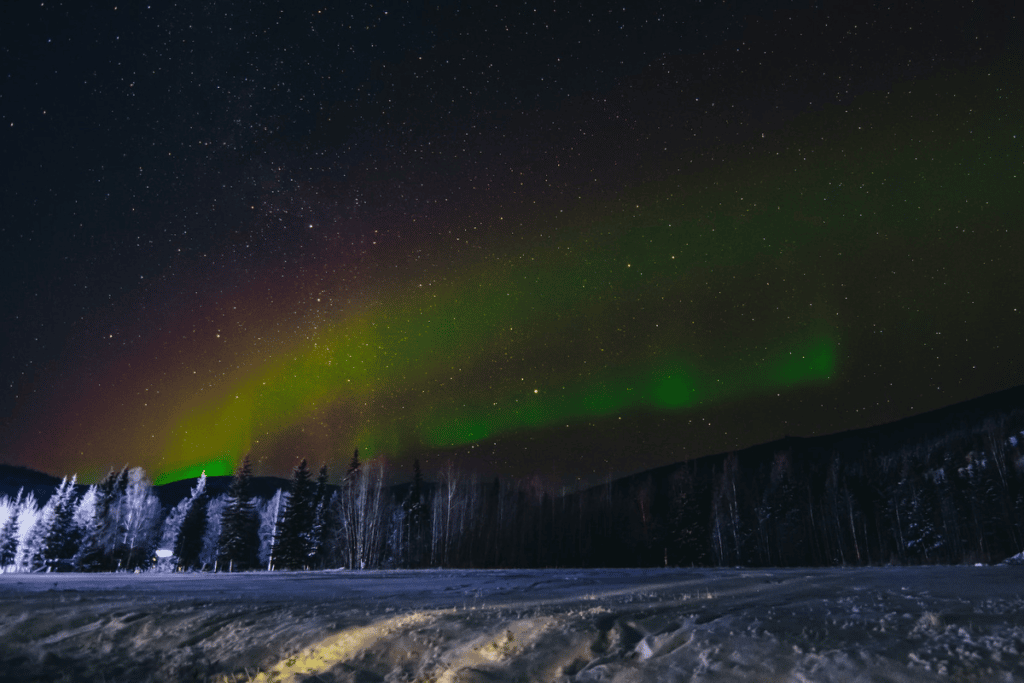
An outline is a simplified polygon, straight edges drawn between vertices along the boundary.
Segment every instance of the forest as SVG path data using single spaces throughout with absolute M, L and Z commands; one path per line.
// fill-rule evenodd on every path
M 1024 550 L 1024 410 L 1015 410 L 887 448 L 874 442 L 838 443 L 790 438 L 745 450 L 686 461 L 579 490 L 554 490 L 538 478 L 481 480 L 448 462 L 433 482 L 425 482 L 415 460 L 410 483 L 389 487 L 384 459 L 361 461 L 357 450 L 336 485 L 331 485 L 326 464 L 315 477 L 304 460 L 295 468 L 288 486 L 266 499 L 250 494 L 251 469 L 248 456 L 240 463 L 227 493 L 212 496 L 204 474 L 180 503 L 164 510 L 142 468 L 115 470 L 80 494 L 74 477 L 66 478 L 43 505 L 31 493 L 0 497 L 0 566 L 6 572 L 73 571 L 221 571 L 451 567 L 463 568 L 717 566 L 839 566 L 995 563 Z

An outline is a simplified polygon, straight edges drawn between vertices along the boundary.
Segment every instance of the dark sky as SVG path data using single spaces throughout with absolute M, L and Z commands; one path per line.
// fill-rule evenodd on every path
M 0 35 L 0 270 L 5 341 L 0 367 L 0 461 L 93 481 L 111 466 L 142 465 L 157 481 L 228 472 L 249 451 L 259 474 L 287 476 L 298 458 L 343 463 L 354 448 L 405 469 L 414 456 L 436 463 L 451 454 L 488 472 L 593 479 L 794 435 L 808 436 L 882 423 L 1022 383 L 1024 136 L 1020 12 L 1010 3 L 665 2 L 496 3 L 124 2 L 6 2 Z

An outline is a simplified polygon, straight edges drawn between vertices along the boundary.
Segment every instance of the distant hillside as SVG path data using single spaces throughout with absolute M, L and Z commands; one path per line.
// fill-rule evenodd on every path
M 876 427 L 808 438 L 789 437 L 739 450 L 701 457 L 633 474 L 565 497 L 559 504 L 562 509 L 600 511 L 591 515 L 604 520 L 582 538 L 602 540 L 574 556 L 545 558 L 546 563 L 639 566 L 673 565 L 762 566 L 823 566 L 827 565 L 993 563 L 1015 555 L 1024 549 L 1024 388 L 1017 388 Z
M 172 507 L 191 494 L 192 488 L 196 485 L 197 479 L 186 479 L 153 487 L 164 509 Z M 287 489 L 290 480 L 277 477 L 253 477 L 251 481 L 250 490 L 253 495 L 269 499 L 274 496 L 278 489 Z M 211 496 L 215 497 L 228 492 L 233 476 L 207 476 L 207 489 Z
M 20 489 L 24 489 L 26 495 L 31 492 L 35 493 L 37 500 L 43 501 L 48 500 L 53 491 L 62 482 L 60 478 L 24 467 L 0 464 L 0 495 L 5 495 L 14 498 Z
M 716 461 L 734 453 L 741 461 L 750 462 L 770 459 L 776 453 L 785 451 L 802 460 L 821 458 L 835 454 L 847 460 L 866 453 L 895 453 L 908 448 L 921 448 L 933 442 L 946 439 L 958 433 L 983 430 L 987 421 L 999 422 L 1024 409 L 1024 385 L 878 426 L 811 437 L 791 436 L 739 450 L 702 456 L 693 460 L 700 461 Z M 624 483 L 651 476 L 666 476 L 676 471 L 682 463 L 674 463 L 618 478 L 615 482 Z
M 63 479 L 25 467 L 0 464 L 0 495 L 6 495 L 13 498 L 23 488 L 26 495 L 30 492 L 35 494 L 37 502 L 43 506 Z M 154 487 L 154 491 L 165 509 L 172 507 L 189 494 L 197 479 L 187 479 Z M 269 498 L 273 496 L 279 488 L 287 488 L 289 480 L 276 477 L 253 477 L 251 487 L 253 495 Z M 215 496 L 228 492 L 232 476 L 219 476 L 207 478 L 207 488 Z M 80 496 L 89 487 L 80 483 L 76 488 Z
M 808 438 L 790 437 L 734 451 L 690 459 L 585 488 L 556 490 L 538 478 L 475 478 L 461 471 L 437 484 L 426 483 L 421 511 L 404 519 L 390 556 L 396 566 L 496 567 L 721 566 L 820 566 L 997 563 L 1024 551 L 1024 391 L 1021 387 L 876 427 Z M 55 476 L 7 466 L 0 471 L 3 490 L 12 496 L 21 485 L 45 501 L 59 481 Z M 165 511 L 190 494 L 195 478 L 155 487 Z M 252 492 L 267 499 L 290 482 L 279 477 L 256 477 Z M 382 529 L 405 512 L 385 505 L 380 517 L 366 523 Z M 555 459 L 564 440 L 537 441 L 532 448 Z M 229 489 L 231 476 L 209 478 L 209 491 L 216 497 Z M 403 502 L 409 483 L 391 486 L 392 503 Z
M 987 420 L 994 420 L 1018 410 L 1024 410 L 1024 385 L 879 426 L 812 437 L 787 436 L 781 439 L 733 452 L 742 462 L 761 462 L 781 451 L 787 451 L 799 460 L 811 460 L 836 454 L 848 460 L 866 452 L 889 453 L 910 446 L 925 444 L 953 433 L 980 429 Z M 14 496 L 21 487 L 34 492 L 40 504 L 46 502 L 61 478 L 24 467 L 0 464 L 0 495 Z M 171 507 L 189 494 L 196 480 L 188 479 L 153 487 L 165 509 Z M 557 437 L 547 441 L 531 442 L 531 450 L 556 459 L 559 453 L 581 450 L 579 443 L 567 443 Z M 278 477 L 253 477 L 252 489 L 254 495 L 270 499 L 279 488 L 287 488 L 289 480 Z M 608 483 L 627 485 L 642 478 L 668 476 L 679 469 L 681 461 L 656 468 L 620 477 Z M 208 487 L 214 496 L 227 492 L 231 476 L 208 477 Z M 450 455 L 458 463 L 470 464 L 459 450 L 431 452 L 428 457 L 434 461 Z M 391 486 L 394 496 L 401 498 L 408 486 L 408 482 Z M 727 453 L 701 456 L 695 460 L 709 462 L 722 460 Z M 671 447 L 670 440 L 659 436 L 650 438 L 665 448 Z M 622 444 L 605 442 L 605 447 L 626 447 Z M 517 443 L 515 449 L 522 452 L 523 445 Z M 659 424 L 654 430 L 666 429 Z M 80 493 L 86 486 L 79 485 Z

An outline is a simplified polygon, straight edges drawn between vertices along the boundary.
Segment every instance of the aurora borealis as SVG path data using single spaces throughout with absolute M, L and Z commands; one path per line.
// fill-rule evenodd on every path
M 902 15 L 786 6 L 669 10 L 660 7 L 469 11 L 460 5 L 363 7 L 351 13 L 310 5 L 212 3 L 212 9 L 107 8 L 87 23 L 109 22 L 118 40 L 89 42 L 72 9 L 27 11 L 25 36 L 3 36 L 12 65 L 2 95 L 8 316 L 14 333 L 4 369 L 8 390 L 0 460 L 91 481 L 124 462 L 141 465 L 159 481 L 227 472 L 249 451 L 260 474 L 286 475 L 299 457 L 342 464 L 354 449 L 398 464 L 453 455 L 483 470 L 589 480 L 792 435 L 809 436 L 877 424 L 1020 384 L 1024 305 L 1019 294 L 1024 146 L 1020 50 L 1002 32 L 1013 17 L 976 6 L 966 21 L 931 10 Z M 39 87 L 52 65 L 73 75 Z M 40 60 L 51 40 L 65 51 Z

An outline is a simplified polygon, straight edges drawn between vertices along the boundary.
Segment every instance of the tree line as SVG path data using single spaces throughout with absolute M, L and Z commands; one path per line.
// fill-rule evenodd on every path
M 890 451 L 871 448 L 853 454 L 804 452 L 799 443 L 696 459 L 577 491 L 554 490 L 537 477 L 484 481 L 448 463 L 428 485 L 415 461 L 410 485 L 387 486 L 383 460 L 361 462 L 357 450 L 337 486 L 329 485 L 326 464 L 314 479 L 305 459 L 294 469 L 289 485 L 267 500 L 249 494 L 251 474 L 248 456 L 240 463 L 227 494 L 211 497 L 203 474 L 187 496 L 165 514 L 141 467 L 113 472 L 77 497 L 74 477 L 64 480 L 44 506 L 32 496 L 0 497 L 0 567 L 17 571 L 251 570 L 396 567 L 809 566 L 995 562 L 1024 550 L 1024 413 L 1018 412 Z M 155 558 L 157 549 L 170 551 L 169 557 Z
M 65 478 L 42 507 L 33 494 L 0 497 L 0 569 L 7 571 L 74 571 L 209 570 L 238 571 L 262 569 L 367 568 L 396 565 L 415 556 L 408 548 L 397 550 L 396 543 L 425 536 L 426 507 L 423 500 L 424 487 L 417 460 L 409 497 L 397 504 L 392 490 L 385 486 L 384 461 L 362 463 L 356 450 L 340 487 L 329 487 L 326 464 L 314 480 L 304 459 L 294 470 L 290 485 L 267 500 L 250 495 L 251 465 L 247 455 L 238 466 L 227 494 L 214 497 L 209 494 L 205 472 L 198 478 L 189 495 L 165 513 L 142 467 L 112 471 L 99 483 L 76 496 L 76 477 Z M 425 556 L 416 566 L 427 566 Z

